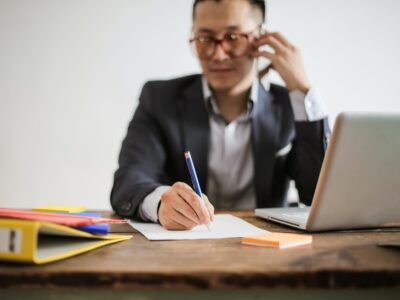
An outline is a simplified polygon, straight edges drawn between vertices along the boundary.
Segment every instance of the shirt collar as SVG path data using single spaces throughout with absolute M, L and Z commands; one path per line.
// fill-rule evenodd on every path
M 256 79 L 255 81 L 254 79 L 251 89 L 250 96 L 249 100 L 253 101 L 255 104 L 258 100 L 258 98 L 259 84 L 260 84 L 258 79 Z M 208 100 L 212 97 L 212 93 L 207 81 L 203 74 L 201 78 L 202 80 L 202 88 L 205 102 L 206 101 Z
M 211 110 L 212 113 L 219 115 L 220 113 L 217 105 L 207 81 L 204 75 L 203 74 L 201 78 L 202 82 L 202 88 L 204 99 L 207 109 Z M 257 79 L 255 80 L 254 80 L 251 87 L 250 96 L 248 100 L 248 106 L 247 104 L 248 110 L 247 115 L 250 116 L 252 111 L 253 106 L 257 103 L 259 96 L 259 87 L 260 83 L 258 79 Z M 267 89 L 269 86 L 268 84 Z

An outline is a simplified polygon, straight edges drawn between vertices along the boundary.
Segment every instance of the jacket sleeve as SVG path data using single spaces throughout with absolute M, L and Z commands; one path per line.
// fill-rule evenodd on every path
M 156 92 L 152 87 L 151 83 L 146 83 L 143 88 L 139 99 L 139 103 L 132 120 L 129 125 L 127 133 L 122 145 L 119 157 L 119 167 L 115 173 L 113 187 L 111 193 L 111 205 L 115 212 L 122 217 L 142 219 L 139 213 L 139 207 L 144 198 L 161 184 L 166 156 L 162 140 L 162 132 L 157 117 Z
M 316 186 L 327 146 L 327 141 L 330 134 L 330 130 L 327 118 L 322 120 L 309 122 L 295 122 L 295 138 L 293 142 L 293 146 L 288 161 L 288 171 L 289 175 L 295 182 L 299 195 L 300 201 L 307 205 L 311 205 Z

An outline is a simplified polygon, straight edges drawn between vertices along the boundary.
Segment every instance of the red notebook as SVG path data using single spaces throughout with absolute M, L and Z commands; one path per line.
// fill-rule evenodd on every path
M 16 209 L 12 209 L 0 208 L 0 217 L 7 218 L 12 218 L 30 220 L 44 221 L 73 227 L 82 226 L 101 223 L 124 223 L 128 221 L 122 219 L 104 218 L 85 216 L 74 215 L 54 213 L 44 212 L 39 212 Z

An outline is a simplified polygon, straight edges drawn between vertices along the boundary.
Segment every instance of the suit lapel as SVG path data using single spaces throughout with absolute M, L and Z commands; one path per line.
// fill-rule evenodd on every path
M 210 133 L 209 124 L 209 120 L 204 101 L 201 81 L 201 77 L 199 76 L 183 92 L 183 96 L 180 103 L 180 121 L 181 137 L 184 149 L 190 151 L 195 165 L 201 188 L 205 192 L 206 188 L 208 161 L 209 137 Z M 188 171 L 186 170 L 187 183 L 191 182 Z M 182 154 L 182 159 L 184 159 L 183 152 Z
M 255 181 L 254 179 L 257 203 L 257 207 L 261 207 L 266 206 L 266 202 L 270 198 L 272 173 L 274 166 L 274 158 L 277 145 L 276 145 L 279 132 L 278 123 L 278 115 L 273 104 L 273 95 L 269 92 L 267 93 L 260 83 L 259 92 L 259 98 L 254 108 L 254 112 L 252 122 L 252 144 L 254 161 L 255 167 L 254 171 Z
M 252 121 L 252 143 L 254 162 L 255 190 L 257 202 L 257 207 L 261 207 L 266 206 L 266 202 L 270 197 L 274 159 L 277 148 L 277 142 L 279 134 L 279 112 L 273 104 L 274 98 L 271 92 L 266 92 L 260 83 L 258 101 L 254 107 L 254 111 Z M 208 161 L 209 139 L 210 134 L 209 119 L 208 113 L 206 109 L 202 89 L 201 78 L 199 75 L 183 92 L 179 107 L 179 116 L 181 136 L 183 148 L 190 151 L 193 158 L 200 184 L 204 193 L 206 190 Z M 186 177 L 186 182 L 191 184 L 191 180 L 188 171 L 185 170 Z

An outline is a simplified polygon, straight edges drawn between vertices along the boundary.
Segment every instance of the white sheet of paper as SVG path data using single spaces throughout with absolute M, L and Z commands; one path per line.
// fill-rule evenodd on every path
M 151 223 L 142 223 L 129 220 L 129 224 L 145 236 L 148 240 L 183 240 L 206 239 L 213 239 L 232 238 L 249 236 L 260 235 L 268 232 L 257 227 L 235 216 L 227 214 L 216 214 L 214 221 L 210 225 L 210 232 L 205 225 L 199 225 L 190 230 L 178 231 L 167 230 L 159 224 Z

